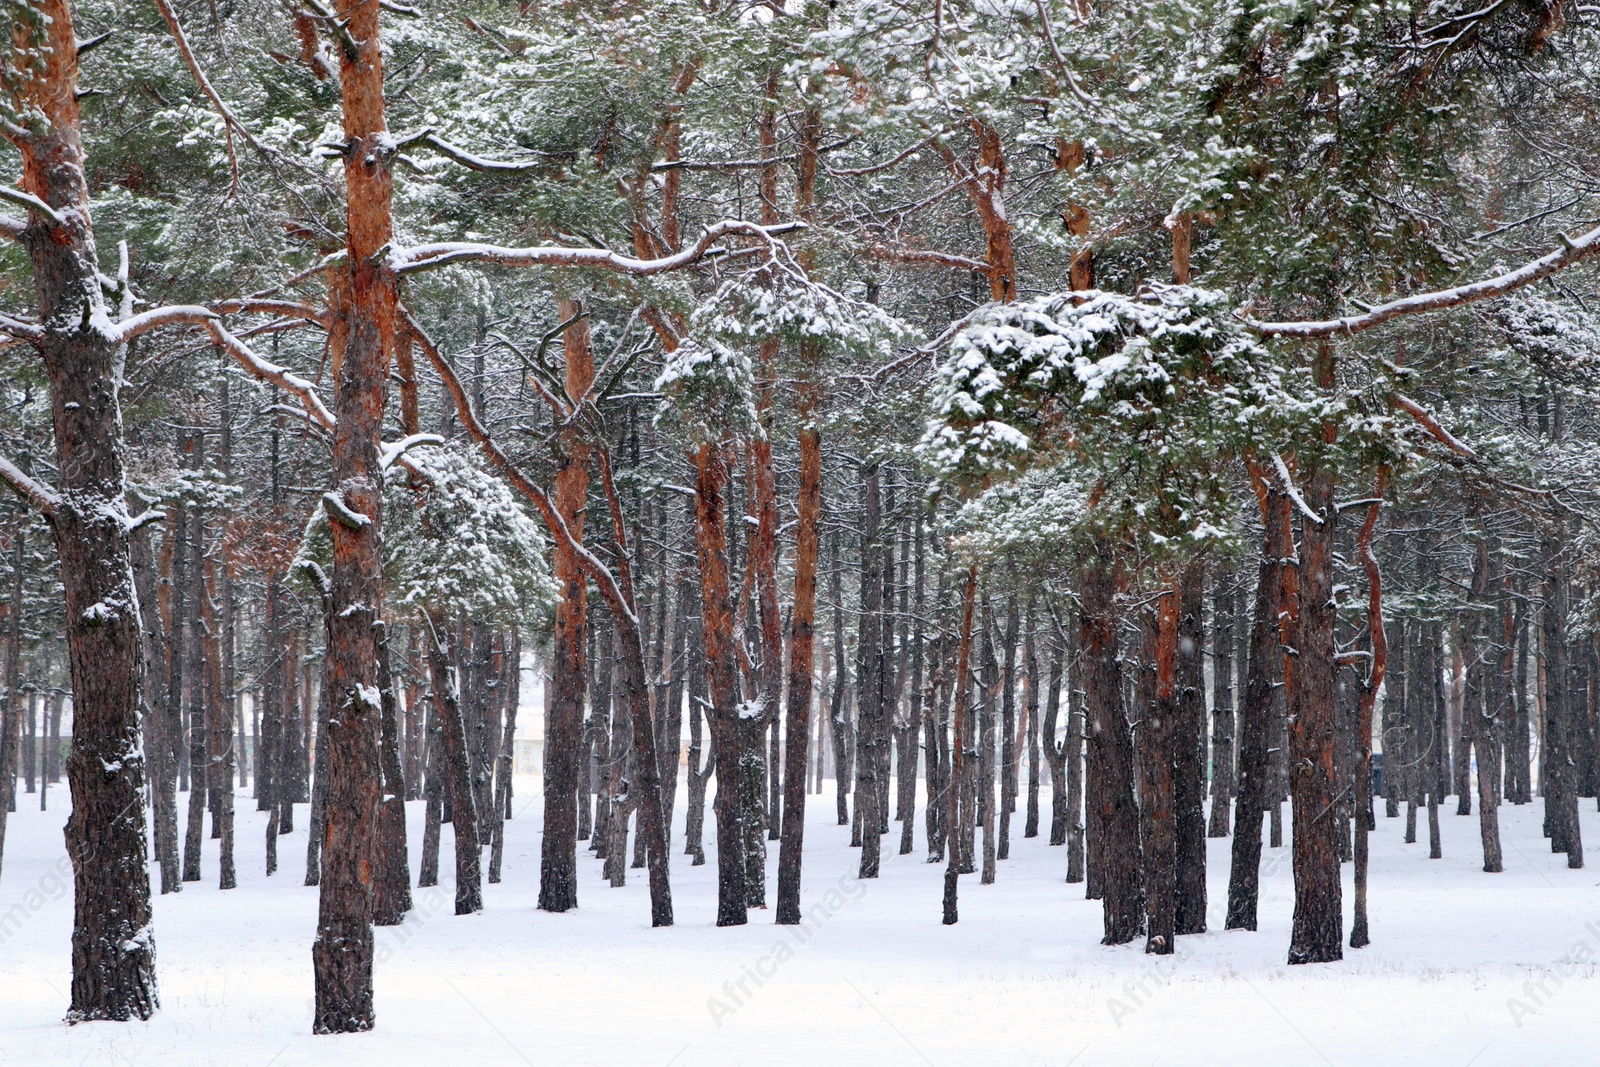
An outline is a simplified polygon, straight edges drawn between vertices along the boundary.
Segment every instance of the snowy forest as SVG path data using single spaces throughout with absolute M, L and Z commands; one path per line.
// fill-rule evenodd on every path
M 9 0 L 0 74 L 0 816 L 0 1063 L 368 1063 L 1593 1063 L 1600 901 L 1582 846 L 1600 832 L 1600 442 L 1600 6 L 1552 0 Z

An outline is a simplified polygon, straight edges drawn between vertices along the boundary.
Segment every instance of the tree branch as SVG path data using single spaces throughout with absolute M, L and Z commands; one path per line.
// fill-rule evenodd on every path
M 0 478 L 21 498 L 48 518 L 53 518 L 57 509 L 62 503 L 61 497 L 53 491 L 24 472 L 4 457 L 0 457 Z
M 389 266 L 397 274 L 406 274 L 458 262 L 481 262 L 510 267 L 554 266 L 599 268 L 632 275 L 655 275 L 690 266 L 713 250 L 718 241 L 729 236 L 746 236 L 759 240 L 775 251 L 784 246 L 776 239 L 782 234 L 806 228 L 804 223 L 792 222 L 777 226 L 763 226 L 743 220 L 724 220 L 706 228 L 694 245 L 677 253 L 656 259 L 642 259 L 621 255 L 608 249 L 549 246 L 517 248 L 466 242 L 451 242 L 392 249 L 389 256 Z
M 264 156 L 272 157 L 271 151 L 257 139 L 234 114 L 213 86 L 199 65 L 176 13 L 168 0 L 153 0 L 167 24 L 185 64 L 201 89 L 224 121 L 227 135 L 227 147 L 232 173 L 232 185 L 230 197 L 237 192 L 239 177 L 239 166 L 232 140 L 232 132 L 236 130 L 251 148 Z
M 498 446 L 478 419 L 460 379 L 407 308 L 401 306 L 399 313 L 416 342 L 441 378 L 452 400 L 463 427 L 491 464 L 519 492 L 536 507 L 559 546 L 571 553 L 578 566 L 595 584 L 611 610 L 624 615 L 636 626 L 638 621 L 631 603 L 608 566 L 573 536 L 564 518 L 544 490 L 527 478 Z
M 35 195 L 8 185 L 0 184 L 0 199 L 28 208 L 38 213 L 55 225 L 61 224 L 63 219 L 50 205 Z M 13 236 L 19 236 L 26 223 L 23 223 Z M 11 220 L 7 220 L 8 227 Z
M 1478 455 L 1473 449 L 1462 442 L 1452 434 L 1429 412 L 1419 404 L 1400 394 L 1395 393 L 1390 396 L 1394 405 L 1409 414 L 1434 437 L 1454 452 L 1471 459 L 1477 459 Z
M 1403 316 L 1458 306 L 1498 297 L 1558 273 L 1600 251 L 1600 226 L 1574 239 L 1558 233 L 1562 248 L 1512 271 L 1466 285 L 1404 298 L 1375 307 L 1364 314 L 1323 321 L 1261 322 L 1247 317 L 1244 321 L 1247 327 L 1264 338 L 1319 338 L 1358 333 Z
M 991 267 L 985 262 L 957 255 L 929 250 L 899 249 L 879 244 L 872 246 L 867 252 L 871 257 L 889 262 L 910 263 L 925 263 L 957 269 L 969 270 L 987 274 Z

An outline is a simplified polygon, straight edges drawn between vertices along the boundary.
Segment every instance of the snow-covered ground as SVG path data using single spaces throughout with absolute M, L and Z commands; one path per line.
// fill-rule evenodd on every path
M 963 877 L 959 925 L 939 925 L 940 869 L 918 853 L 897 857 L 898 824 L 887 839 L 881 879 L 855 882 L 855 854 L 834 819 L 831 793 L 809 799 L 805 900 L 815 915 L 809 930 L 772 926 L 772 912 L 755 912 L 746 928 L 714 928 L 714 867 L 673 857 L 675 928 L 651 930 L 642 870 L 622 889 L 607 888 L 592 857 L 582 860 L 581 909 L 562 916 L 536 911 L 540 811 L 536 797 L 509 826 L 505 882 L 487 888 L 484 914 L 455 918 L 451 885 L 421 891 L 408 924 L 378 931 L 377 1031 L 333 1038 L 309 1035 L 316 891 L 302 886 L 305 826 L 280 841 L 281 872 L 263 877 L 263 816 L 239 803 L 239 889 L 216 890 L 215 842 L 207 844 L 206 880 L 155 902 L 161 1011 L 150 1023 L 65 1025 L 71 908 L 58 811 L 40 814 L 27 794 L 10 820 L 0 894 L 0 1063 L 216 1065 L 485 1065 L 918 1064 L 1331 1064 L 1547 1065 L 1600 1063 L 1600 1016 L 1594 960 L 1600 952 L 1600 868 L 1572 871 L 1539 838 L 1539 805 L 1501 809 L 1507 872 L 1481 873 L 1477 819 L 1442 814 L 1445 859 L 1429 861 L 1426 846 L 1401 844 L 1402 821 L 1381 819 L 1373 841 L 1372 945 L 1328 966 L 1284 966 L 1293 891 L 1286 849 L 1265 851 L 1260 932 L 1221 932 L 1229 842 L 1210 842 L 1211 933 L 1181 939 L 1177 956 L 1154 960 L 1137 946 L 1100 947 L 1100 906 L 1063 881 L 1065 850 L 1019 836 L 993 887 Z M 1584 837 L 1600 841 L 1600 815 L 1584 811 Z M 412 805 L 413 865 L 420 836 L 420 805 Z M 681 846 L 683 803 L 679 800 L 674 850 Z

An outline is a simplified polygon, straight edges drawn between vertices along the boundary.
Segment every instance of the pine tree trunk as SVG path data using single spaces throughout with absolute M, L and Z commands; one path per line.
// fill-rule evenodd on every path
M 201 853 L 205 814 L 209 804 L 207 752 L 207 725 L 210 715 L 206 682 L 206 662 L 203 650 L 205 590 L 206 525 L 204 511 L 198 505 L 189 516 L 191 527 L 186 545 L 190 555 L 188 593 L 191 599 L 186 613 L 187 621 L 181 644 L 188 700 L 188 762 L 190 789 L 188 801 L 182 877 L 185 882 L 201 880 Z M 202 471 L 204 462 L 204 433 L 193 433 L 187 441 L 189 467 L 196 472 Z
M 882 645 L 883 577 L 880 538 L 880 517 L 879 468 L 874 462 L 863 465 L 861 489 L 861 612 L 857 638 L 858 684 L 858 779 L 857 812 L 862 847 L 858 878 L 876 878 L 879 872 L 881 839 L 880 834 L 879 748 L 885 741 L 882 675 L 884 660 Z
M 399 925 L 412 906 L 404 797 L 406 792 L 399 746 L 399 718 L 387 627 L 382 625 L 378 633 L 377 648 L 380 685 L 380 767 L 383 778 L 377 832 L 377 854 L 378 866 L 374 891 L 373 925 Z
M 28 73 L 7 82 L 12 114 L 31 114 L 28 131 L 12 139 L 21 152 L 23 188 L 55 210 L 57 222 L 34 211 L 20 239 L 33 265 L 35 303 L 43 331 L 38 343 L 48 379 L 60 494 L 50 510 L 65 601 L 66 641 L 74 704 L 73 744 L 66 767 L 73 808 L 64 832 L 75 883 L 70 1021 L 147 1019 L 157 1006 L 143 802 L 144 764 L 139 745 L 141 635 L 130 555 L 118 389 L 123 355 L 101 329 L 88 328 L 94 315 L 105 316 L 79 124 L 77 57 L 71 6 L 63 0 L 40 0 L 28 6 L 35 18 L 12 17 L 12 47 L 37 58 Z
M 443 644 L 449 632 L 449 623 L 440 615 L 430 612 L 427 618 L 430 635 L 428 659 L 439 725 L 442 795 L 448 800 L 454 840 L 456 881 L 455 915 L 471 914 L 482 910 L 481 851 L 478 814 L 468 761 L 459 676 L 448 649 Z
M 1337 785 L 1334 764 L 1335 706 L 1338 668 L 1335 659 L 1333 586 L 1334 526 L 1338 512 L 1334 506 L 1335 474 L 1325 463 L 1312 469 L 1304 494 L 1307 506 L 1320 521 L 1303 520 L 1298 566 L 1287 566 L 1284 573 L 1296 579 L 1296 606 L 1287 612 L 1285 679 L 1288 708 L 1293 824 L 1293 865 L 1296 899 L 1288 963 L 1326 962 L 1343 958 L 1343 920 L 1337 821 L 1329 816 L 1336 804 Z
M 426 758 L 426 783 L 424 791 L 424 832 L 417 884 L 420 889 L 438 885 L 439 857 L 442 833 L 442 814 L 444 790 L 442 749 L 438 707 L 440 697 L 432 691 L 431 677 L 426 719 L 428 739 Z
M 1566 561 L 1560 539 L 1547 535 L 1544 542 L 1544 568 L 1546 576 L 1543 592 L 1544 607 L 1541 617 L 1544 653 L 1545 737 L 1544 777 L 1542 781 L 1546 812 L 1546 831 L 1550 839 L 1552 852 L 1567 852 L 1569 868 L 1580 868 L 1583 862 L 1571 738 L 1570 684 L 1567 645 L 1569 592 Z
M 1056 791 L 1054 776 L 1059 772 L 1065 779 L 1064 792 L 1056 794 L 1056 806 L 1062 808 L 1060 820 L 1065 832 L 1068 857 L 1066 882 L 1074 884 L 1087 881 L 1085 846 L 1086 830 L 1082 813 L 1090 809 L 1085 803 L 1085 769 L 1083 752 L 1085 731 L 1084 701 L 1074 684 L 1078 671 L 1075 663 L 1082 657 L 1074 656 L 1074 665 L 1067 673 L 1067 691 L 1068 711 L 1066 735 L 1061 745 L 1059 762 L 1052 764 L 1052 790 Z M 1058 705 L 1062 684 L 1062 657 L 1065 650 L 1060 642 L 1054 642 L 1050 664 L 1050 702 Z M 1052 844 L 1055 836 L 1055 817 L 1052 819 Z
M 1192 561 L 1182 570 L 1176 656 L 1177 715 L 1174 726 L 1174 789 L 1177 877 L 1174 917 L 1175 932 L 1182 935 L 1206 932 L 1206 828 L 1205 815 L 1206 709 L 1204 667 L 1205 651 L 1204 612 L 1206 575 L 1204 558 Z
M 830 591 L 833 608 L 834 683 L 829 715 L 830 734 L 835 767 L 837 825 L 850 825 L 849 793 L 854 767 L 853 759 L 854 745 L 848 722 L 847 696 L 852 690 L 847 681 L 840 542 L 842 535 L 836 533 L 831 544 Z
M 776 921 L 780 924 L 798 924 L 801 919 L 800 905 L 808 744 L 810 729 L 815 632 L 816 594 L 822 496 L 822 459 L 815 386 L 808 383 L 800 388 L 800 472 L 796 504 L 797 525 L 788 673 L 788 696 L 785 711 L 786 746 Z
M 22 638 L 24 567 L 26 559 L 26 525 L 19 524 L 12 553 L 12 588 L 7 610 L 8 637 L 4 680 L 5 702 L 0 720 L 0 861 L 2 861 L 8 815 L 14 807 L 13 799 L 16 776 L 22 685 L 20 660 Z
M 1213 585 L 1213 614 L 1212 654 L 1213 686 L 1211 745 L 1211 807 L 1207 836 L 1215 838 L 1229 837 L 1230 832 L 1230 814 L 1237 783 L 1234 746 L 1235 734 L 1234 666 L 1236 585 L 1238 576 L 1230 569 L 1216 575 Z
M 943 925 L 952 925 L 958 922 L 958 881 L 962 866 L 961 826 L 964 794 L 966 787 L 963 747 L 967 716 L 973 625 L 978 576 L 976 564 L 970 564 L 964 581 L 958 643 L 951 684 L 953 695 L 952 730 L 949 783 L 945 821 L 946 839 L 946 867 L 943 886 Z
M 740 802 L 742 774 L 737 735 L 738 702 L 732 610 L 729 591 L 724 496 L 730 479 L 725 458 L 717 444 L 706 442 L 692 454 L 696 472 L 696 542 L 701 584 L 701 612 L 709 686 L 717 792 L 715 805 L 718 864 L 718 926 L 741 925 L 747 922 L 744 829 Z
M 1088 793 L 1097 807 L 1098 842 L 1091 840 L 1091 857 L 1100 872 L 1104 917 L 1104 945 L 1126 944 L 1145 930 L 1145 892 L 1138 812 L 1134 801 L 1133 745 L 1123 703 L 1123 681 L 1118 652 L 1118 625 L 1114 602 L 1117 581 L 1111 545 L 1100 540 L 1080 569 L 1081 631 L 1089 765 L 1095 775 Z
M 999 825 L 996 858 L 1002 860 L 1009 859 L 1011 815 L 1014 811 L 1018 785 L 1017 779 L 1016 712 L 1015 696 L 1017 643 L 1019 638 L 1020 619 L 1014 596 L 1008 600 L 1006 623 L 1003 640 L 1004 650 L 1002 673 L 1001 716 L 1000 797 Z
M 1175 951 L 1178 867 L 1176 768 L 1183 762 L 1177 748 L 1181 731 L 1177 668 L 1181 605 L 1181 581 L 1171 581 L 1140 614 L 1141 656 L 1139 689 L 1142 715 L 1137 734 L 1140 769 L 1141 822 L 1144 829 L 1142 848 L 1147 930 L 1146 953 L 1167 955 Z
M 1282 674 L 1283 657 L 1280 624 L 1285 584 L 1284 568 L 1293 551 L 1289 499 L 1280 480 L 1264 481 L 1260 470 L 1252 467 L 1251 480 L 1257 485 L 1264 530 L 1250 634 L 1249 654 L 1239 716 L 1239 771 L 1231 858 L 1226 929 L 1257 930 L 1263 815 L 1267 809 L 1273 786 L 1269 753 L 1276 707 L 1275 691 Z

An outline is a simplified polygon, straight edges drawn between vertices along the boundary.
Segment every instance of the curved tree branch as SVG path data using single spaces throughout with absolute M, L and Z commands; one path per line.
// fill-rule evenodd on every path
M 725 220 L 707 227 L 693 245 L 677 253 L 656 259 L 643 259 L 619 254 L 608 249 L 543 246 L 517 248 L 468 242 L 450 242 L 391 249 L 388 266 L 398 274 L 407 274 L 452 263 L 479 262 L 511 267 L 556 266 L 561 267 L 591 267 L 633 275 L 655 275 L 690 266 L 713 251 L 718 241 L 731 236 L 751 237 L 763 242 L 774 254 L 785 247 L 778 239 L 782 234 L 806 228 L 804 223 L 793 222 L 777 226 L 763 226 L 743 220 Z
M 1406 297 L 1373 308 L 1364 314 L 1323 321 L 1267 322 L 1246 318 L 1245 325 L 1263 338 L 1321 338 L 1358 333 L 1403 316 L 1458 306 L 1495 298 L 1549 277 L 1595 254 L 1600 251 L 1600 226 L 1574 239 L 1558 233 L 1562 248 L 1509 272 L 1476 282 L 1443 290 Z

